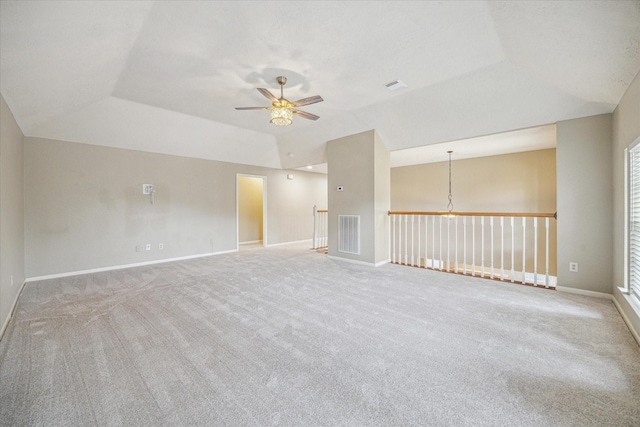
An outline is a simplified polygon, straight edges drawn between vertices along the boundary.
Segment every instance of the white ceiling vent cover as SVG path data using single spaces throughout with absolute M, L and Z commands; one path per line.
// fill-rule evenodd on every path
M 360 255 L 360 215 L 338 215 L 338 252 Z
M 407 87 L 407 84 L 405 83 L 401 80 L 395 80 L 384 85 L 390 90 L 393 91 Z

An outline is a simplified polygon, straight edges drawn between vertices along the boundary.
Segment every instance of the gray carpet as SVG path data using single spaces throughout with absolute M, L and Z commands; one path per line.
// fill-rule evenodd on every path
M 373 268 L 332 260 L 299 244 L 286 247 L 242 250 L 238 253 L 172 263 L 26 284 L 16 314 L 0 343 L 0 424 L 27 425 L 400 426 L 638 426 L 640 422 L 640 350 L 610 301 L 394 265 Z

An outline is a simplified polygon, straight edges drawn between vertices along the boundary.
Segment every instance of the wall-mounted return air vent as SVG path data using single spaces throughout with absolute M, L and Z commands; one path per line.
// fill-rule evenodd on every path
M 407 87 L 407 84 L 400 80 L 395 80 L 386 84 L 385 83 L 385 87 L 390 90 L 393 91 Z
M 338 215 L 338 252 L 360 255 L 360 215 Z

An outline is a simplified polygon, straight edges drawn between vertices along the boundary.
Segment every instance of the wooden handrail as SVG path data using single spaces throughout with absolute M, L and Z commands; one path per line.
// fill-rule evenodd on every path
M 387 215 L 424 215 L 445 216 L 449 215 L 460 216 L 483 216 L 506 217 L 528 217 L 551 218 L 557 219 L 557 213 L 515 213 L 493 212 L 462 212 L 454 211 L 450 212 L 446 211 L 442 212 L 409 211 L 389 211 Z
M 327 210 L 322 210 L 318 209 L 317 211 L 316 209 L 316 212 L 321 213 L 326 213 L 329 211 Z

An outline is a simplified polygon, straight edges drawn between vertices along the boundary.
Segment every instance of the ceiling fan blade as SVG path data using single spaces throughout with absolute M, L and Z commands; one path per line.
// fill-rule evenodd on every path
M 268 99 L 274 102 L 278 100 L 270 91 L 265 88 L 257 88 L 258 91 L 264 96 Z
M 235 107 L 236 110 L 265 110 L 269 109 L 269 107 Z
M 311 120 L 315 120 L 319 119 L 319 116 L 306 112 L 298 110 L 292 110 L 293 114 L 295 114 L 301 117 Z
M 322 97 L 318 95 L 314 96 L 301 99 L 292 103 L 293 106 L 296 107 L 308 105 L 324 101 Z

